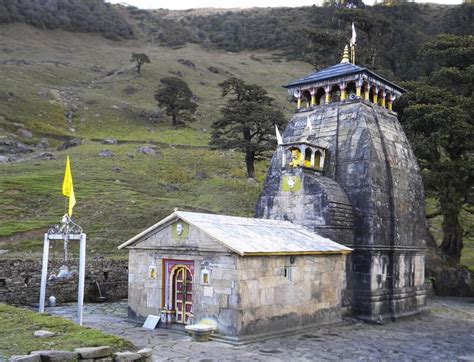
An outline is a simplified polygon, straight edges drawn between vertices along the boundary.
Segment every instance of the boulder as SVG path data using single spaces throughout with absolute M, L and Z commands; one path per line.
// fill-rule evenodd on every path
M 132 352 L 127 351 L 125 352 L 118 352 L 114 353 L 114 361 L 117 362 L 121 362 L 136 361 L 141 359 L 142 357 L 140 354 Z
M 110 139 L 104 139 L 102 143 L 104 144 L 115 145 L 117 144 L 117 140 L 112 138 L 108 138 Z
M 39 338 L 45 338 L 52 337 L 56 335 L 56 333 L 50 331 L 44 330 L 38 330 L 34 332 L 34 337 Z
M 99 154 L 100 157 L 112 157 L 113 155 L 113 154 L 110 150 L 106 149 L 104 150 L 102 150 Z
M 82 359 L 94 359 L 106 357 L 110 357 L 112 353 L 112 351 L 111 347 L 107 346 L 101 346 L 99 347 L 90 347 L 76 348 L 75 351 L 79 356 Z
M 139 153 L 141 153 L 146 155 L 155 156 L 157 155 L 157 152 L 154 147 L 148 146 L 142 146 L 137 149 L 138 154 Z
M 207 69 L 211 72 L 217 74 L 219 73 L 219 69 L 215 67 L 211 66 Z
M 31 138 L 33 137 L 33 133 L 30 131 L 26 129 L 20 128 L 21 129 L 17 129 L 19 130 L 17 131 L 20 136 L 27 138 Z
M 45 149 L 49 147 L 49 144 L 45 138 L 44 138 L 40 139 L 40 140 L 36 146 L 38 148 L 40 148 Z
M 17 142 L 16 145 L 16 149 L 17 153 L 29 153 L 34 152 L 34 149 L 31 147 L 23 143 L 19 142 Z
M 177 62 L 185 66 L 190 68 L 195 69 L 195 65 L 191 60 L 185 59 L 178 59 Z
M 8 163 L 10 160 L 10 158 L 6 156 L 2 155 L 0 155 L 0 164 L 3 163 Z
M 34 158 L 37 158 L 35 159 L 50 160 L 55 160 L 58 158 L 51 153 L 49 152 L 43 152 Z
M 74 147 L 81 145 L 82 141 L 79 139 L 73 139 L 65 142 L 61 145 L 58 148 L 59 151 L 61 151 Z

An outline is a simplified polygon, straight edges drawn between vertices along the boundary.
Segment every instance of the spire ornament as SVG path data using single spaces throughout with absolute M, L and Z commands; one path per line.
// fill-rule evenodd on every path
M 343 64 L 345 64 L 350 62 L 349 59 L 349 52 L 348 47 L 346 44 L 344 49 L 343 56 L 343 57 L 340 63 Z

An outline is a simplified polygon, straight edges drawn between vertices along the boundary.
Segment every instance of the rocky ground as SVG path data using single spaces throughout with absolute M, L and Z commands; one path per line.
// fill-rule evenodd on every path
M 139 348 L 150 347 L 154 350 L 153 358 L 158 361 L 173 360 L 219 361 L 228 360 L 262 361 L 307 360 L 466 360 L 474 361 L 474 298 L 436 298 L 429 301 L 431 315 L 418 319 L 401 321 L 382 325 L 374 325 L 357 322 L 351 320 L 345 321 L 342 325 L 318 328 L 300 335 L 278 338 L 237 347 L 213 341 L 204 343 L 192 342 L 188 336 L 162 327 L 152 331 L 143 329 L 126 321 L 126 302 L 97 304 L 87 304 L 84 313 L 84 325 L 122 336 L 131 341 Z M 73 319 L 75 315 L 75 304 L 48 309 L 49 313 Z

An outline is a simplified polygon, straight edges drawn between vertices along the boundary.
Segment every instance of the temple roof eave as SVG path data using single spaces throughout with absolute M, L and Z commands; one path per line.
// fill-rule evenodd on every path
M 287 84 L 282 87 L 289 89 L 302 88 L 300 87 L 309 88 L 312 86 L 319 87 L 340 81 L 350 81 L 360 79 L 366 79 L 373 78 L 378 81 L 378 85 L 385 85 L 393 89 L 390 89 L 401 94 L 408 92 L 407 90 L 365 68 L 356 67 L 359 69 L 354 69 L 337 75 L 320 78 L 319 79 L 313 76 L 319 72 L 312 75 Z

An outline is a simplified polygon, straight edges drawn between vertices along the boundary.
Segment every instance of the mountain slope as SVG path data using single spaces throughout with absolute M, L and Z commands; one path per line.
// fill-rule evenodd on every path
M 60 192 L 66 154 L 71 156 L 77 203 L 73 216 L 89 235 L 91 253 L 115 253 L 115 246 L 171 212 L 174 207 L 237 215 L 253 215 L 253 210 L 266 168 L 266 162 L 257 165 L 258 182 L 246 180 L 242 154 L 208 150 L 209 126 L 216 118 L 223 103 L 218 84 L 232 75 L 264 86 L 283 109 L 289 112 L 286 95 L 280 84 L 310 72 L 312 67 L 304 63 L 283 61 L 269 52 L 233 53 L 203 49 L 195 44 L 175 49 L 152 46 L 139 40 L 110 41 L 98 35 L 41 30 L 25 25 L 1 25 L 0 38 L 0 81 L 0 145 L 15 162 L 0 164 L 0 249 L 9 250 L 6 256 L 41 251 L 42 235 L 47 227 L 57 223 L 64 212 L 64 199 Z M 169 118 L 157 109 L 154 93 L 161 77 L 177 74 L 188 83 L 199 105 L 197 121 L 179 130 L 171 128 Z M 132 52 L 146 52 L 153 62 L 142 67 L 142 74 L 138 75 L 129 60 Z M 81 139 L 82 145 L 61 151 L 56 148 L 71 139 Z M 156 156 L 142 154 L 136 150 L 143 145 L 155 146 Z M 112 152 L 112 157 L 100 157 L 99 153 L 107 149 Z M 104 139 L 117 139 L 117 144 L 102 144 Z

